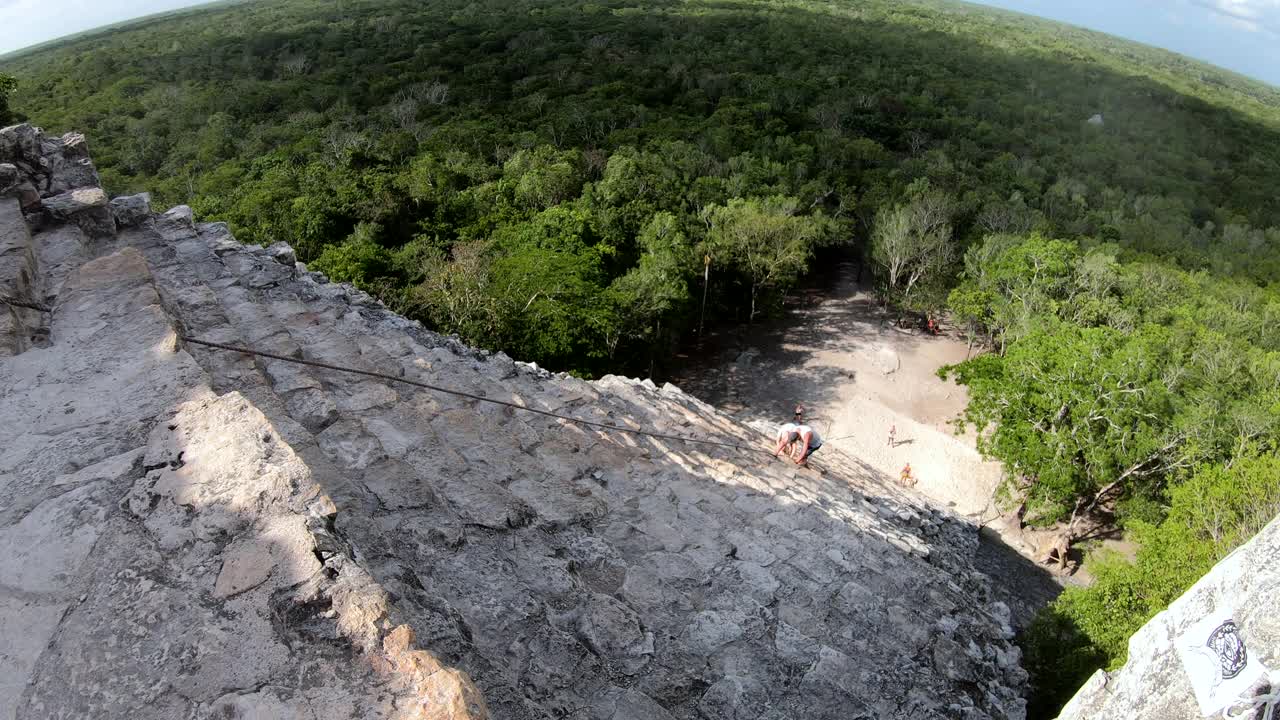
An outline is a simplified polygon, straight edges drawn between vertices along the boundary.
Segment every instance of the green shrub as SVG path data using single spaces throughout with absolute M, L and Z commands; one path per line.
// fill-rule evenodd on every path
M 343 243 L 327 245 L 316 259 L 310 263 L 309 269 L 322 272 L 335 282 L 347 282 L 367 291 L 373 291 L 381 287 L 377 280 L 397 277 L 400 273 L 396 265 L 394 253 L 376 242 L 377 226 L 362 222 Z

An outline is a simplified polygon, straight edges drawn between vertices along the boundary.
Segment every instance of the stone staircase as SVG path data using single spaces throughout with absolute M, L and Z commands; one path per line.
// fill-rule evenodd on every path
M 0 455 L 0 608 L 0 717 L 130 717 L 733 718 L 1021 718 L 1025 679 L 1002 605 L 988 601 L 986 578 L 972 567 L 977 530 L 957 516 L 931 509 L 853 458 L 820 452 L 812 472 L 767 456 L 768 438 L 669 386 L 613 377 L 590 383 L 473 349 L 398 316 L 367 295 L 306 271 L 287 246 L 242 247 L 220 223 L 195 225 L 188 209 L 115 215 L 119 233 L 96 237 L 69 221 L 43 223 L 31 237 L 30 293 L 53 305 L 44 340 L 16 344 L 0 365 L 0 414 L 14 440 Z M 397 383 L 181 343 L 182 335 L 416 380 L 596 422 L 759 447 L 760 453 L 605 431 Z M 11 215 L 0 214 L 0 233 L 21 234 Z M 32 559 L 52 569 L 32 578 Z

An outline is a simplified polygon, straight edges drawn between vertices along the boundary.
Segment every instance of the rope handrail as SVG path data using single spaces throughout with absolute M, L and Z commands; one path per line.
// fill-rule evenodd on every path
M 0 303 L 12 306 L 26 308 L 43 312 L 52 312 L 51 308 L 42 304 L 22 300 L 4 295 L 0 295 Z
M 330 364 L 318 361 L 306 360 L 255 349 L 204 340 L 188 336 L 181 336 L 184 342 L 216 349 L 263 357 L 296 364 L 361 375 L 409 385 L 437 392 L 497 405 L 603 430 L 626 433 L 674 441 L 723 447 L 750 452 L 770 453 L 763 448 L 719 441 L 666 434 L 567 416 L 544 410 L 454 389 L 384 373 Z

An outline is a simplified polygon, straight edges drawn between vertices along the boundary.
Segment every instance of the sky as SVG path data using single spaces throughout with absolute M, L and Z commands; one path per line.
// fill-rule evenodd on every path
M 209 0 L 0 0 L 0 54 L 60 37 L 124 20 L 202 3 Z
M 969 0 L 980 4 L 989 5 L 1062 21 L 1170 50 L 1280 86 L 1280 0 Z
M 1280 86 L 1280 0 L 971 0 L 976 2 L 1067 22 L 1171 50 Z M 55 38 L 123 20 L 195 4 L 192 0 L 0 0 L 0 54 Z

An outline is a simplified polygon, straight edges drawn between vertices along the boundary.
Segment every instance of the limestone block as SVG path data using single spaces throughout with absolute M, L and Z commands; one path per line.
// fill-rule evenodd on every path
M 400 625 L 387 634 L 382 643 L 384 656 L 392 674 L 397 675 L 414 690 L 416 712 L 408 717 L 424 720 L 487 720 L 489 713 L 484 698 L 466 673 L 445 666 L 428 652 L 414 648 L 414 632 L 408 625 Z
M 218 575 L 213 591 L 214 596 L 218 598 L 226 598 L 256 587 L 266 581 L 274 569 L 274 561 L 271 555 L 270 546 L 254 537 L 244 542 L 239 543 L 224 554 L 222 569 Z
M 28 228 L 17 200 L 9 198 L 0 198 L 0 293 L 19 298 L 30 298 L 37 273 L 37 263 Z
M 819 643 L 814 639 L 806 636 L 788 623 L 779 621 L 777 625 L 774 640 L 774 646 L 780 657 L 785 660 L 798 665 L 808 665 L 814 660 L 819 649 Z
M 49 642 L 69 604 L 65 602 L 51 601 L 36 602 L 0 596 L 0 717 L 17 718 L 23 692 L 30 681 L 39 659 Z
M 296 255 L 292 247 L 287 243 L 282 241 L 278 241 L 267 247 L 267 254 L 277 262 L 292 268 L 297 261 Z
M 68 132 L 63 135 L 61 139 L 61 152 L 65 157 L 75 159 L 89 159 L 89 154 L 88 144 L 86 138 L 83 134 L 76 132 Z
M 645 664 L 654 651 L 654 634 L 644 632 L 641 627 L 638 614 L 624 603 L 609 595 L 593 594 L 586 601 L 581 609 L 576 629 L 580 638 L 596 655 L 620 662 L 627 673 L 632 674 Z
M 685 630 L 683 640 L 692 651 L 707 655 L 713 654 L 722 647 L 741 638 L 744 633 L 741 616 L 735 613 L 704 611 L 695 614 Z
M 336 405 L 332 398 L 321 388 L 304 387 L 288 392 L 285 399 L 290 415 L 310 431 L 314 433 L 322 432 L 338 419 L 339 413 Z
M 150 202 L 151 198 L 150 193 L 143 192 L 135 195 L 114 197 L 110 202 L 110 208 L 117 225 L 121 227 L 129 227 L 139 225 L 150 217 L 151 213 Z
M 23 177 L 16 166 L 8 163 L 0 163 L 0 194 L 4 194 L 8 193 L 24 181 Z
M 177 205 L 164 212 L 162 218 L 171 222 L 189 225 L 194 229 L 193 219 L 194 215 L 192 209 L 186 205 Z
M 102 184 L 99 175 L 91 160 L 86 155 L 80 156 L 76 154 L 79 148 L 59 148 L 59 152 L 48 154 L 45 158 L 48 162 L 48 171 L 47 184 L 43 189 L 41 194 L 46 196 L 59 194 L 78 188 L 98 187 Z
M 97 540 L 106 514 L 106 507 L 95 495 L 97 488 L 89 485 L 42 502 L 15 525 L 0 530 L 0 584 L 27 592 L 44 594 L 66 592 L 74 588 L 74 580 Z
M 104 238 L 113 236 L 117 230 L 114 217 L 109 207 L 95 207 L 78 212 L 71 216 L 72 221 L 91 238 Z
M 79 212 L 95 208 L 100 208 L 108 205 L 108 198 L 104 190 L 100 187 L 76 188 L 57 195 L 44 198 L 42 202 L 45 209 L 52 213 L 57 217 L 68 217 Z
M 594 700 L 590 709 L 591 720 L 674 720 L 673 716 L 664 708 L 650 697 L 638 691 L 613 687 L 599 694 Z
M 713 718 L 725 718 L 729 720 L 755 720 L 763 716 L 766 710 L 770 708 L 769 695 L 763 683 L 753 677 L 745 676 L 727 676 L 721 678 L 709 687 L 699 701 L 698 708 L 704 717 Z
M 6 194 L 19 200 L 21 207 L 24 212 L 36 212 L 39 208 L 41 204 L 40 194 L 34 184 L 29 181 L 22 181 L 10 189 Z
M 13 162 L 17 160 L 24 160 L 31 161 L 40 157 L 41 153 L 40 147 L 42 135 L 41 131 L 26 123 L 0 129 L 0 162 Z

